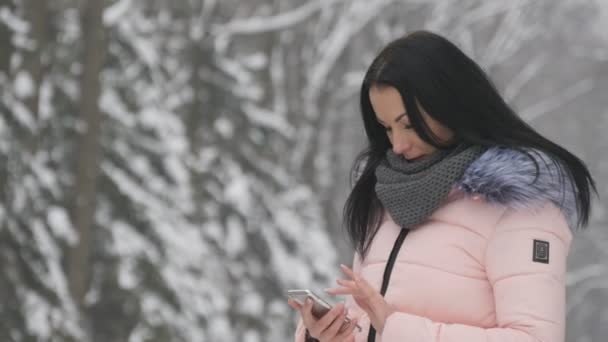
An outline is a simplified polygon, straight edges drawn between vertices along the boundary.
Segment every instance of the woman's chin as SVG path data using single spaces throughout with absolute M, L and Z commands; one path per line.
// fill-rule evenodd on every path
M 414 158 L 410 159 L 411 158 L 406 158 L 407 160 L 411 162 L 418 161 L 424 159 L 426 155 L 421 155 L 419 156 L 418 156 Z

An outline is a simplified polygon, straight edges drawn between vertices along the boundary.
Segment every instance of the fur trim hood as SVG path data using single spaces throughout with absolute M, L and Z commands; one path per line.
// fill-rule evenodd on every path
M 508 147 L 491 147 L 470 165 L 456 185 L 467 197 L 480 196 L 489 203 L 517 209 L 539 207 L 543 202 L 550 201 L 562 210 L 571 228 L 576 227 L 578 220 L 578 215 L 572 182 L 566 174 L 562 174 L 555 162 L 545 154 L 537 150 L 525 150 L 533 157 L 534 161 L 523 152 Z M 538 175 L 536 167 L 534 160 L 538 165 Z

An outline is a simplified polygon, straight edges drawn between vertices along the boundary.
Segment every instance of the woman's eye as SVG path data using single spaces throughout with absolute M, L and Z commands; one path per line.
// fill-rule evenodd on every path
M 414 127 L 409 124 L 407 124 L 402 127 L 405 129 L 411 129 Z M 393 130 L 389 127 L 384 127 L 385 131 L 390 133 Z

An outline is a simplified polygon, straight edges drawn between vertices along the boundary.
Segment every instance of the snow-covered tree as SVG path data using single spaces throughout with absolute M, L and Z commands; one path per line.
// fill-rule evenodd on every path
M 532 124 L 589 161 L 592 171 L 608 170 L 600 155 L 608 142 L 600 138 L 607 127 L 596 115 L 570 115 L 582 103 L 605 114 L 600 75 L 591 67 L 606 61 L 607 51 L 596 43 L 601 30 L 593 23 L 602 18 L 602 7 L 583 1 L 565 1 L 283 0 L 105 0 L 0 0 L 0 87 L 0 267 L 0 339 L 12 341 L 290 341 L 297 316 L 286 304 L 285 292 L 289 287 L 319 289 L 334 284 L 340 262 L 348 263 L 353 253 L 341 228 L 341 211 L 349 186 L 348 168 L 364 141 L 356 100 L 365 68 L 383 45 L 411 30 L 425 28 L 442 33 L 459 45 L 488 71 L 507 100 Z M 597 323 L 606 313 L 604 284 L 608 272 L 599 252 L 606 236 L 594 233 L 575 246 L 569 279 L 569 335 L 591 340 L 605 332 Z M 606 222 L 604 205 L 599 205 L 591 224 L 598 232 Z M 593 132 L 595 139 L 580 139 L 585 132 Z

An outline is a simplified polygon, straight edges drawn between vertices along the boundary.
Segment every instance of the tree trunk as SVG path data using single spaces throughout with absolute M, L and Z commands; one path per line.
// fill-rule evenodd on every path
M 11 40 L 12 36 L 12 30 L 2 21 L 0 21 L 0 44 L 4 50 L 0 54 L 0 72 L 2 72 L 9 76 L 10 60 L 15 48 Z M 15 10 L 15 4 L 10 0 L 0 0 L 0 8 L 10 9 L 11 12 Z
M 71 209 L 72 220 L 79 237 L 78 243 L 69 249 L 67 259 L 67 270 L 70 291 L 76 303 L 80 308 L 84 308 L 84 299 L 90 283 L 90 261 L 93 238 L 94 218 L 96 203 L 100 148 L 100 132 L 101 114 L 98 104 L 100 93 L 100 82 L 99 77 L 106 51 L 106 43 L 102 21 L 103 1 L 84 1 L 81 14 L 81 23 L 83 31 L 83 72 L 81 82 L 81 92 L 79 110 L 84 127 L 79 136 L 76 164 L 76 177 L 74 202 Z

